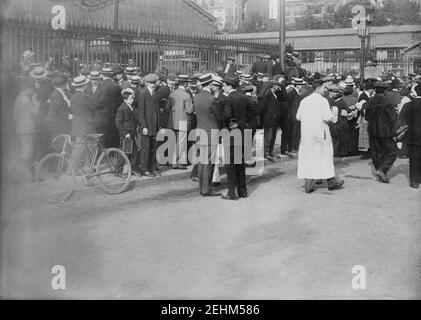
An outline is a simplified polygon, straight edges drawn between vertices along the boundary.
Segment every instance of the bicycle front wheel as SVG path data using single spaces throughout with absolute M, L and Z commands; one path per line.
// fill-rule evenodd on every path
M 43 157 L 36 167 L 36 183 L 43 198 L 51 203 L 56 203 L 63 202 L 70 198 L 73 192 L 75 183 L 75 176 L 73 167 L 69 159 L 64 158 L 61 154 L 50 154 Z
M 102 190 L 110 194 L 118 194 L 126 191 L 129 186 L 131 177 L 131 167 L 130 162 L 128 158 L 125 153 L 118 149 L 111 148 L 104 151 L 99 158 L 97 164 L 96 171 L 96 175 L 98 179 L 98 183 Z

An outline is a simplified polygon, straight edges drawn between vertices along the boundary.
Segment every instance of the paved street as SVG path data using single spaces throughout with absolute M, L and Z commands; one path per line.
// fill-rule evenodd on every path
M 337 173 L 345 180 L 345 189 L 332 192 L 323 187 L 313 194 L 304 194 L 302 181 L 296 179 L 296 160 L 284 159 L 266 165 L 264 176 L 249 176 L 249 198 L 236 202 L 200 197 L 196 183 L 188 179 L 189 173 L 185 172 L 154 179 L 142 178 L 131 191 L 115 196 L 106 195 L 96 187 L 77 192 L 66 204 L 52 205 L 29 198 L 14 212 L 2 212 L 1 293 L 4 298 L 162 299 L 309 299 L 339 298 L 350 299 L 383 298 L 392 299 L 421 298 L 421 191 L 409 188 L 407 179 L 408 160 L 399 159 L 391 172 L 391 185 L 377 183 L 371 173 L 370 161 L 363 161 L 357 157 L 336 160 Z M 351 269 L 356 265 L 365 266 L 367 290 L 353 290 L 351 283 L 353 276 Z M 56 265 L 63 265 L 66 271 L 66 290 L 52 290 L 52 267 Z M 221 189 L 225 192 L 225 174 Z

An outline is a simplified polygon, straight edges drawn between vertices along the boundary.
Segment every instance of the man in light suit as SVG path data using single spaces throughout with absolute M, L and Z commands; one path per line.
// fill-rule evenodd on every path
M 189 79 L 188 75 L 179 75 L 178 80 L 179 86 L 175 91 L 171 92 L 169 97 L 172 108 L 172 128 L 175 132 L 177 137 L 177 145 L 173 159 L 172 166 L 173 169 L 182 170 L 187 170 L 187 150 L 178 151 L 179 147 L 187 147 L 187 141 L 188 133 L 191 128 L 191 119 L 190 115 L 193 114 L 193 105 L 191 96 L 186 91 L 187 84 Z
M 199 139 L 198 143 L 200 151 L 200 160 L 198 168 L 200 194 L 205 197 L 210 197 L 221 196 L 221 194 L 216 193 L 211 190 L 212 179 L 216 160 L 216 156 L 219 140 L 219 125 L 215 109 L 216 105 L 216 100 L 212 92 L 212 83 L 213 79 L 211 74 L 206 74 L 198 78 L 203 90 L 194 98 L 194 111 L 196 112 L 197 122 L 197 129 L 207 133 L 206 137 L 204 137 L 197 135 Z

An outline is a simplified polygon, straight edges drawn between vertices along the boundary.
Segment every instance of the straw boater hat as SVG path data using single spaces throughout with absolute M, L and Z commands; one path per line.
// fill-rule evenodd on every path
M 31 70 L 30 72 L 30 77 L 34 79 L 40 79 L 46 77 L 48 74 L 47 70 L 45 70 L 42 66 L 38 66 Z
M 188 82 L 189 80 L 189 76 L 187 75 L 178 75 L 177 79 L 178 79 L 179 82 Z
M 140 76 L 136 75 L 133 75 L 130 80 L 129 80 L 131 84 L 136 84 L 140 83 L 141 79 Z
M 88 84 L 90 80 L 85 77 L 85 76 L 82 75 L 75 78 L 74 79 L 72 84 L 70 84 L 74 87 L 80 87 L 85 85 Z
M 23 56 L 24 60 L 28 60 L 29 59 L 35 55 L 35 53 L 29 50 L 25 50 L 27 51 L 24 51 Z
M 127 74 L 131 75 L 136 73 L 136 67 L 126 67 L 125 72 Z
M 90 80 L 98 80 L 100 79 L 100 75 L 99 71 L 91 71 L 87 77 Z
M 250 81 L 252 80 L 252 76 L 249 74 L 243 74 L 239 77 L 243 80 L 246 81 Z
M 306 84 L 304 80 L 301 78 L 297 78 L 293 77 L 291 83 L 291 84 L 296 85 L 304 85 Z
M 249 84 L 245 84 L 241 86 L 242 91 L 245 92 L 249 92 L 254 90 L 254 89 L 253 85 Z
M 198 80 L 200 84 L 201 85 L 203 86 L 208 84 L 212 82 L 213 80 L 212 76 L 209 72 L 209 74 L 201 75 L 203 76 L 199 77 L 199 80 Z
M 109 76 L 109 77 L 113 76 L 113 69 L 110 67 L 103 67 L 100 72 L 102 75 Z

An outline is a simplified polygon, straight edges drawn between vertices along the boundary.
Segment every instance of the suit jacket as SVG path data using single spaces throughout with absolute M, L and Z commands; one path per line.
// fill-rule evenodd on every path
M 118 108 L 116 116 L 115 124 L 118 130 L 119 130 L 120 138 L 125 136 L 129 133 L 133 136 L 135 132 L 135 115 L 134 110 L 131 109 L 127 104 L 123 102 L 121 106 Z
M 395 109 L 389 100 L 385 97 L 381 95 L 377 95 L 367 103 L 366 106 L 365 116 L 368 123 L 368 132 L 371 137 L 377 137 L 390 138 L 395 135 L 395 126 L 397 119 L 397 113 Z
M 399 118 L 400 123 L 408 125 L 408 130 L 406 136 L 406 143 L 414 145 L 421 146 L 421 99 L 417 98 L 405 104 L 402 108 Z
M 237 66 L 234 64 L 232 64 L 228 70 L 228 72 L 225 72 L 227 67 L 227 63 L 226 61 L 223 65 L 223 70 L 221 71 L 225 74 L 223 75 L 235 75 L 235 73 L 237 70 Z
M 266 67 L 266 71 L 265 73 L 270 77 L 272 77 L 273 69 L 273 62 L 269 60 L 269 61 L 264 62 Z
M 93 103 L 96 104 L 95 119 L 95 127 L 107 127 L 114 126 L 115 118 L 118 107 L 122 104 L 123 100 L 121 95 L 121 91 L 120 86 L 110 79 L 105 80 L 100 82 L 98 87 L 96 91 L 98 99 L 92 99 Z
M 92 98 L 84 92 L 77 90 L 71 98 L 71 108 L 73 116 L 72 125 L 72 129 L 71 134 L 74 136 L 86 136 L 84 135 L 95 133 L 94 118 L 95 111 L 96 107 L 92 102 Z
M 206 90 L 202 90 L 199 94 L 195 96 L 194 103 L 193 104 L 197 119 L 197 129 L 201 129 L 207 133 L 207 141 L 199 141 L 199 144 L 204 145 L 211 145 L 218 144 L 219 140 L 219 125 L 217 116 L 216 105 L 216 100 L 212 93 Z
M 289 101 L 288 94 L 285 87 L 283 86 L 281 86 L 279 91 L 276 92 L 277 97 L 280 104 L 280 108 L 279 121 L 282 122 L 288 119 L 289 115 L 289 112 L 288 107 Z
M 171 92 L 171 88 L 167 85 L 165 85 L 160 87 L 156 90 L 157 100 L 160 110 L 161 117 L 160 118 L 160 126 L 164 128 L 171 127 L 172 125 L 173 124 L 169 125 L 170 120 L 172 121 L 170 116 L 171 112 L 171 108 L 169 96 Z
M 257 122 L 258 124 L 257 118 L 259 114 L 259 110 L 258 107 L 257 102 L 252 96 L 248 96 L 246 95 L 247 98 L 249 103 L 248 105 L 247 116 L 247 120 L 248 126 L 249 128 L 254 130 L 257 129 Z
M 155 93 L 151 96 L 149 89 L 146 87 L 139 92 L 138 108 L 137 113 L 137 119 L 139 124 L 141 135 L 144 128 L 148 128 L 148 136 L 155 137 L 159 130 L 160 116 L 160 112 L 158 103 L 157 98 Z
M 262 123 L 263 127 L 267 128 L 276 126 L 278 124 L 280 113 L 280 104 L 275 94 L 270 90 L 263 95 L 262 99 L 260 104 L 259 102 L 259 111 L 262 116 Z
M 296 115 L 301 101 L 301 97 L 300 96 L 295 89 L 294 87 L 288 94 L 288 99 L 289 103 L 288 106 L 289 112 L 293 120 L 293 122 L 296 122 Z
M 46 118 L 46 125 L 49 130 L 55 135 L 66 134 L 69 132 L 70 126 L 70 120 L 68 119 L 70 112 L 70 108 L 64 99 L 62 94 L 56 89 L 55 89 L 50 97 L 49 109 Z
M 277 62 L 276 61 L 274 65 L 273 63 L 272 72 L 272 76 L 278 75 L 283 73 L 282 67 L 281 63 Z
M 191 130 L 192 121 L 191 117 L 188 115 L 193 113 L 193 105 L 191 96 L 181 87 L 174 91 L 170 93 L 170 98 L 172 110 L 172 118 L 173 122 L 172 125 L 172 129 L 176 130 L 180 130 L 179 121 L 185 121 L 187 124 L 187 130 Z
M 248 99 L 245 95 L 240 94 L 238 91 L 234 90 L 227 96 L 227 100 L 226 116 L 228 121 L 236 123 L 241 131 L 244 132 L 245 129 L 249 128 L 247 121 L 249 117 L 248 110 L 251 110 L 252 108 Z M 238 145 L 239 141 L 233 140 L 231 146 Z M 244 142 L 243 138 L 241 142 L 244 146 Z
M 252 73 L 257 74 L 257 73 L 261 73 L 265 74 L 266 72 L 266 64 L 262 61 L 257 61 L 253 64 L 252 69 Z

